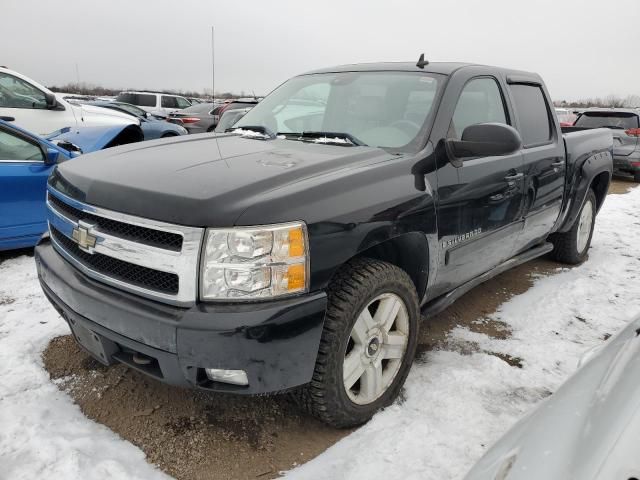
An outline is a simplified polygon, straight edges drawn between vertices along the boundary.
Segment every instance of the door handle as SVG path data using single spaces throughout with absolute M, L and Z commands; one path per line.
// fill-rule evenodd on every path
M 521 173 L 516 173 L 518 174 L 509 175 L 504 177 L 505 180 L 510 183 L 510 182 L 514 182 L 523 178 L 525 174 Z
M 11 122 L 15 121 L 15 119 L 14 117 L 6 116 L 0 116 L 0 120 L 2 120 L 6 122 Z
M 556 168 L 564 167 L 565 165 L 564 159 L 563 161 L 560 161 L 552 163 L 551 166 L 555 167 Z

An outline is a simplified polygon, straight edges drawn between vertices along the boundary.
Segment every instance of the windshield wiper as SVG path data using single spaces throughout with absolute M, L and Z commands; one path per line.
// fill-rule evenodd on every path
M 262 126 L 242 125 L 244 126 L 234 126 L 226 129 L 224 133 L 235 133 L 239 134 L 243 136 L 257 138 L 265 139 L 267 138 L 272 139 L 276 138 L 276 134 L 271 130 L 266 127 Z
M 282 135 L 291 140 L 308 141 L 308 142 L 346 146 L 367 146 L 366 144 L 356 137 L 348 133 L 338 132 L 308 131 L 298 133 L 292 132 L 278 132 L 278 135 Z

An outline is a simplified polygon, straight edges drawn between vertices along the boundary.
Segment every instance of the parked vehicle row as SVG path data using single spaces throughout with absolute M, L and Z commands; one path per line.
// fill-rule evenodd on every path
M 320 70 L 291 78 L 245 114 L 230 133 L 128 146 L 57 165 L 49 179 L 47 196 L 49 232 L 36 247 L 36 261 L 43 292 L 66 321 L 80 345 L 103 364 L 123 363 L 156 379 L 181 386 L 241 394 L 257 394 L 296 389 L 303 405 L 319 419 L 338 428 L 360 424 L 397 397 L 415 355 L 421 311 L 428 316 L 440 311 L 476 285 L 512 267 L 547 253 L 563 263 L 577 264 L 586 259 L 597 213 L 604 201 L 612 173 L 612 136 L 610 128 L 562 132 L 542 79 L 537 74 L 477 65 L 424 62 L 356 65 Z
M 224 123 L 225 129 L 229 127 L 242 116 L 239 111 L 245 113 L 258 104 L 259 100 L 255 99 L 242 98 L 222 103 L 204 103 L 193 106 L 180 111 L 176 111 L 169 114 L 167 120 L 185 127 L 189 133 L 199 133 L 219 131 L 216 127 L 225 113 L 233 111 L 235 113 L 227 115 L 227 119 Z
M 164 138 L 187 134 L 188 132 L 184 127 L 167 122 L 160 118 L 136 106 L 117 101 L 94 101 L 87 104 L 107 109 L 118 111 L 135 117 L 139 121 L 143 132 L 145 140 Z

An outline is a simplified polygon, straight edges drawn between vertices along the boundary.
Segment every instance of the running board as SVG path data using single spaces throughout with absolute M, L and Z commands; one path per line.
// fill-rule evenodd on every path
M 463 295 L 480 284 L 506 271 L 550 252 L 554 248 L 551 243 L 547 242 L 530 249 L 515 256 L 492 269 L 447 293 L 429 302 L 423 306 L 421 311 L 424 316 L 429 317 L 433 316 L 443 311 Z

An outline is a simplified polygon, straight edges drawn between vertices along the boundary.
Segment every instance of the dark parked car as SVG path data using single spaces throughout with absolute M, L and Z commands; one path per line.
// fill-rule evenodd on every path
M 582 128 L 608 128 L 612 130 L 614 142 L 613 159 L 615 172 L 633 175 L 635 182 L 640 182 L 640 132 L 639 109 L 599 109 L 582 112 L 575 121 L 574 126 Z
M 188 133 L 184 127 L 170 123 L 147 112 L 134 105 L 115 101 L 94 101 L 85 103 L 117 111 L 128 114 L 136 118 L 140 121 L 140 126 L 144 134 L 144 140 L 172 137 L 173 136 L 183 135 Z
M 164 382 L 211 391 L 256 394 L 296 389 L 302 405 L 324 422 L 339 427 L 360 424 L 397 397 L 409 371 L 416 350 L 421 313 L 432 316 L 478 284 L 514 266 L 548 253 L 560 261 L 575 264 L 586 260 L 597 213 L 604 201 L 612 173 L 612 138 L 609 129 L 585 130 L 562 135 L 545 85 L 537 74 L 485 66 L 423 62 L 353 65 L 314 71 L 285 82 L 238 121 L 236 133 L 179 139 L 161 146 L 133 146 L 92 154 L 90 160 L 59 165 L 48 180 L 50 234 L 35 249 L 41 287 L 84 349 L 105 364 L 120 362 Z

